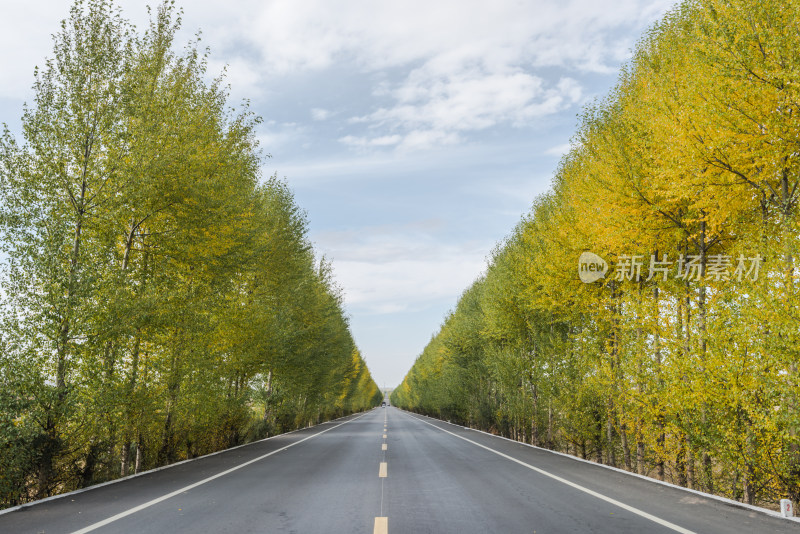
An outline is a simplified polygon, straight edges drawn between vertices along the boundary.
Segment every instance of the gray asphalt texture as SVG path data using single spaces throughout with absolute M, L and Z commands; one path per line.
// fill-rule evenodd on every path
M 160 534 L 204 533 L 372 533 L 376 517 L 388 517 L 388 533 L 670 533 L 672 529 L 479 447 L 477 443 L 690 531 L 701 533 L 799 533 L 800 523 L 771 516 L 524 445 L 387 407 L 273 438 L 97 488 L 32 505 L 0 516 L 0 533 L 72 533 L 268 453 L 273 455 L 92 530 L 98 534 L 113 533 Z M 387 462 L 388 477 L 378 478 L 381 461 Z M 383 438 L 384 418 L 388 421 L 387 439 Z

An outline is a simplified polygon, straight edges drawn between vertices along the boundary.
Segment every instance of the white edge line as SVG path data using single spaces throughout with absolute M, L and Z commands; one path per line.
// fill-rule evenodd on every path
M 718 501 L 724 504 L 760 513 L 781 519 L 800 523 L 800 517 L 785 517 L 779 512 L 765 508 L 741 502 L 721 496 L 703 492 L 656 479 L 651 477 L 578 457 L 570 454 L 548 449 L 484 431 L 460 425 L 425 415 L 401 409 L 396 407 L 400 411 L 434 420 L 446 424 L 492 437 L 508 441 L 515 444 L 564 457 L 573 460 L 641 479 L 650 482 Z
M 684 528 L 643 511 L 639 509 L 575 483 L 568 480 L 503 453 L 437 426 L 431 423 L 418 418 L 418 420 L 441 431 L 463 440 L 516 463 L 571 487 L 633 513 L 651 521 L 673 530 L 682 534 L 696 534 L 695 532 Z
M 191 484 L 127 510 L 78 530 L 72 532 L 71 534 L 86 534 L 99 528 L 178 495 L 252 464 L 313 438 L 367 415 L 367 412 L 356 417 L 343 422 L 263 455 Z
M 331 423 L 354 415 L 356 414 L 349 414 L 339 418 L 300 428 L 251 442 L 220 450 L 197 457 L 184 460 L 108 481 L 96 484 L 83 488 L 33 501 L 12 507 L 0 510 L 0 516 L 51 501 L 72 496 L 97 489 L 103 487 L 164 470 L 198 460 L 221 454 L 241 448 L 250 446 L 290 434 Z M 361 414 L 366 415 L 367 411 Z

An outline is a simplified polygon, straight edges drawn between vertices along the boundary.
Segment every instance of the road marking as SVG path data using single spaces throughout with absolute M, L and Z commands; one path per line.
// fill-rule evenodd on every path
M 385 443 L 382 444 L 382 449 L 380 450 L 385 451 L 387 450 L 387 444 Z
M 286 450 L 305 441 L 321 435 L 343 425 L 365 416 L 366 413 L 359 416 L 302 439 L 298 441 L 224 471 L 147 502 L 76 531 L 71 534 L 85 534 L 90 532 L 159 503 L 211 481 L 231 473 L 273 455 Z
M 387 438 L 387 434 L 383 434 L 383 439 L 386 439 Z
M 380 464 L 379 473 L 379 477 L 382 478 L 386 478 L 387 476 L 387 462 L 381 462 Z
M 448 434 L 470 443 L 516 463 L 571 487 L 626 510 L 682 534 L 696 534 L 695 532 L 684 528 L 655 516 L 629 505 L 558 476 L 488 447 L 423 420 L 408 414 L 406 415 Z
M 373 534 L 388 534 L 388 517 L 376 517 L 374 524 Z

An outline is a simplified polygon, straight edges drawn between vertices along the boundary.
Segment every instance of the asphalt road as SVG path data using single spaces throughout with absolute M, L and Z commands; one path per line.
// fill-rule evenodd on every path
M 522 533 L 757 533 L 800 532 L 800 523 L 740 508 L 713 499 L 431 419 L 409 414 L 390 406 L 274 438 L 93 489 L 51 500 L 0 515 L 0 533 L 135 533 L 140 534 L 223 533 Z

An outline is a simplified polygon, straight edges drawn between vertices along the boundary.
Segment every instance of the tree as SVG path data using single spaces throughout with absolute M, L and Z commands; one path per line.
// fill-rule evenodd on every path
M 308 240 L 305 214 L 298 208 L 286 183 L 276 179 L 260 180 L 262 157 L 255 135 L 260 119 L 247 110 L 231 110 L 222 76 L 207 83 L 207 55 L 194 40 L 179 54 L 172 50 L 181 15 L 169 1 L 155 11 L 147 31 L 139 35 L 109 0 L 76 1 L 55 40 L 54 56 L 36 76 L 34 105 L 23 114 L 24 145 L 18 145 L 6 128 L 0 144 L 0 184 L 3 188 L 2 243 L 8 259 L 3 279 L 5 294 L 2 322 L 0 445 L 0 503 L 15 504 L 201 454 L 308 423 L 372 407 L 382 398 L 354 344 L 329 264 L 316 261 Z

